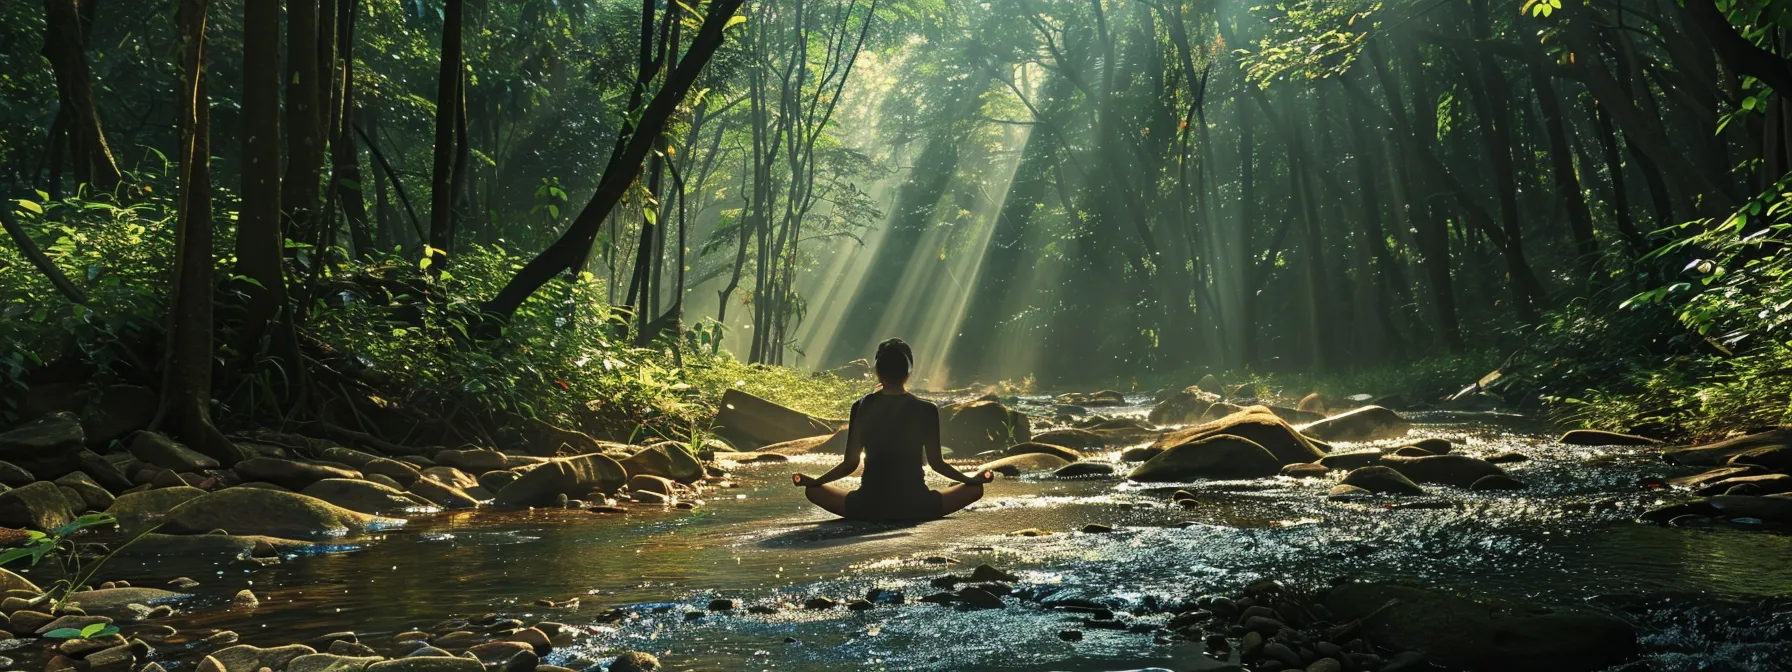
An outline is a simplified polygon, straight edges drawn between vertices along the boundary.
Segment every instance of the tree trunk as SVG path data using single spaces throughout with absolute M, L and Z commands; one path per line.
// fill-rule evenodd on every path
M 151 426 L 229 466 L 247 457 L 244 450 L 231 443 L 211 422 L 210 407 L 213 344 L 212 321 L 213 271 L 212 250 L 213 230 L 209 165 L 209 97 L 206 90 L 203 49 L 209 0 L 181 0 L 175 22 L 181 39 L 181 85 L 179 104 L 181 186 L 173 276 L 171 280 L 165 366 L 158 413 Z
M 258 352 L 269 325 L 289 306 L 283 268 L 284 239 L 281 218 L 280 125 L 279 9 L 278 2 L 253 0 L 244 3 L 243 38 L 242 139 L 241 202 L 235 245 L 236 258 L 235 274 L 252 280 L 241 288 L 246 297 L 244 321 L 236 347 L 242 353 Z M 297 346 L 288 328 L 275 327 L 283 330 L 285 337 L 274 339 L 290 346 Z M 288 362 L 290 372 L 297 369 L 296 358 Z M 290 325 L 290 320 L 279 320 L 284 325 Z
M 329 28 L 319 25 L 319 3 L 332 0 L 288 0 L 287 22 L 286 135 L 288 162 L 283 185 L 281 203 L 287 215 L 286 236 L 296 240 L 312 240 L 312 221 L 320 205 L 320 185 L 325 149 L 322 108 L 328 102 L 320 97 L 324 95 L 323 73 L 318 70 L 318 35 Z
M 457 127 L 457 120 L 461 98 L 459 88 L 462 81 L 462 17 L 465 0 L 447 0 L 445 7 L 436 108 L 432 180 L 431 217 L 428 246 L 424 257 L 429 260 L 428 272 L 436 275 L 445 268 L 448 250 L 452 247 L 454 231 L 454 197 Z
M 1573 153 L 1568 142 L 1560 102 L 1550 74 L 1539 61 L 1533 60 L 1528 63 L 1529 72 L 1535 89 L 1548 141 L 1556 191 L 1569 217 L 1571 236 L 1575 246 L 1578 280 L 1585 281 L 1593 271 L 1598 252 L 1591 221 L 1582 189 L 1573 164 Z
M 50 61 L 57 85 L 60 113 L 68 121 L 67 132 L 78 182 L 91 184 L 98 192 L 111 193 L 122 178 L 104 134 L 93 92 L 92 74 L 85 55 L 84 15 L 90 18 L 93 5 L 99 0 L 85 0 L 87 6 L 83 7 L 78 0 L 44 0 L 46 15 L 46 39 L 42 54 Z

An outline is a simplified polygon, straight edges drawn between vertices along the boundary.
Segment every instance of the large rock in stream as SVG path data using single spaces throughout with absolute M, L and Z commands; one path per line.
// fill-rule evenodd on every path
M 433 503 L 421 497 L 400 491 L 384 485 L 362 480 L 330 478 L 317 481 L 299 493 L 357 512 L 373 515 L 422 507 L 432 507 Z
M 218 469 L 221 465 L 217 460 L 191 449 L 180 443 L 159 433 L 145 430 L 137 432 L 132 438 L 129 449 L 131 455 L 144 462 L 155 466 L 180 472 L 198 473 L 208 469 Z
M 665 441 L 648 446 L 621 462 L 628 475 L 648 475 L 666 478 L 682 483 L 693 483 L 705 477 L 702 464 L 678 442 Z
M 306 495 L 267 489 L 236 487 L 206 494 L 174 507 L 167 515 L 166 531 L 177 534 L 202 534 L 219 528 L 237 535 L 263 535 L 298 539 L 339 536 L 378 527 L 403 525 L 403 520 L 383 518 L 346 509 Z
M 494 503 L 500 506 L 526 507 L 552 505 L 560 494 L 571 498 L 585 498 L 593 492 L 607 494 L 620 489 L 627 483 L 628 471 L 614 459 L 601 454 L 589 454 L 573 457 L 555 458 L 526 472 L 495 494 Z
M 1364 406 L 1302 425 L 1298 429 L 1301 433 L 1326 441 L 1365 441 L 1404 436 L 1411 428 L 1410 423 L 1393 411 L 1380 406 Z
M 1382 464 L 1419 483 L 1433 483 L 1468 488 L 1480 479 L 1489 476 L 1505 476 L 1506 472 L 1497 465 L 1478 458 L 1451 454 L 1416 457 L 1389 455 L 1383 457 Z
M 238 462 L 232 469 L 246 481 L 258 481 L 272 483 L 296 491 L 301 491 L 315 483 L 327 479 L 361 479 L 360 472 L 336 466 L 276 458 L 257 457 Z
M 844 454 L 849 436 L 849 426 L 834 432 L 765 446 L 756 452 L 771 453 L 789 456 L 807 454 L 813 452 L 836 454 Z
M 1031 473 L 1054 472 L 1072 462 L 1060 456 L 1044 453 L 1028 453 L 1001 458 L 978 466 L 973 473 L 980 473 L 984 471 L 991 471 L 1011 477 Z
M 105 512 L 121 519 L 146 518 L 163 516 L 177 506 L 195 498 L 205 495 L 206 491 L 190 486 L 174 486 L 126 493 L 117 497 Z
M 1592 429 L 1578 429 L 1568 431 L 1560 437 L 1558 442 L 1566 445 L 1585 446 L 1635 446 L 1660 444 L 1658 440 L 1636 435 Z
M 1228 434 L 1215 434 L 1170 447 L 1135 468 L 1127 477 L 1131 480 L 1145 482 L 1173 482 L 1206 479 L 1219 479 L 1223 480 L 1263 478 L 1277 475 L 1284 465 L 1282 461 L 1259 444 L 1244 438 Z
M 1277 467 L 1268 474 L 1272 476 L 1284 465 L 1319 461 L 1326 453 L 1319 446 L 1295 430 L 1292 426 L 1263 407 L 1251 407 L 1212 422 L 1170 433 L 1158 439 L 1152 446 L 1166 450 L 1212 436 L 1227 435 L 1243 438 L 1267 451 L 1278 460 Z
M 945 405 L 939 409 L 941 442 L 961 454 L 973 454 L 990 450 L 999 450 L 1007 446 L 1032 440 L 1030 425 L 1027 416 L 1009 408 L 997 401 L 979 400 Z
M 1062 446 L 1083 451 L 1096 450 L 1137 444 L 1161 436 L 1160 432 L 1133 426 L 1114 426 L 1103 428 L 1071 428 L 1050 430 L 1031 437 L 1033 442 Z
M 1448 668 L 1486 672 L 1522 670 L 1529 672 L 1588 672 L 1600 670 L 1633 658 L 1639 652 L 1636 630 L 1624 620 L 1598 613 L 1569 611 L 1538 614 L 1523 608 L 1506 609 L 1435 590 L 1391 584 L 1357 583 L 1338 586 L 1329 592 L 1324 603 L 1339 623 L 1362 618 L 1361 632 L 1373 641 L 1397 650 L 1416 650 Z
M 841 423 L 825 421 L 736 389 L 729 389 L 724 394 L 714 424 L 714 431 L 740 450 L 755 450 L 763 446 L 835 432 Z

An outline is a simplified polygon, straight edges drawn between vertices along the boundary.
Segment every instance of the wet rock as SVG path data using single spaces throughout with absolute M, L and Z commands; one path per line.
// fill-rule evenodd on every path
M 1024 537 L 1033 537 L 1048 536 L 1054 533 L 1050 531 L 1036 528 L 1027 528 L 1007 533 L 1005 536 Z
M 1092 523 L 1084 526 L 1081 531 L 1087 534 L 1104 534 L 1111 533 L 1115 530 L 1112 526 L 1098 523 Z
M 735 600 L 723 598 L 718 598 L 709 602 L 708 607 L 709 611 L 731 611 L 738 605 Z
M 611 493 L 626 485 L 628 474 L 621 464 L 601 454 L 589 454 L 580 456 L 554 459 L 525 473 L 495 494 L 495 503 L 501 506 L 545 506 L 551 504 L 556 496 L 583 497 L 590 493 Z
M 1327 441 L 1364 441 L 1404 436 L 1412 426 L 1395 412 L 1380 406 L 1364 406 L 1297 427 L 1301 433 Z
M 838 605 L 836 601 L 830 598 L 823 596 L 818 596 L 807 599 L 803 604 L 804 609 L 813 610 L 820 610 L 831 609 Z
M 1115 471 L 1113 464 L 1099 462 L 1075 462 L 1053 471 L 1053 476 L 1060 478 L 1095 477 L 1114 475 Z
M 40 481 L 0 493 L 0 526 L 44 530 L 50 530 L 74 520 L 76 514 L 70 502 L 56 484 L 45 481 Z
M 1559 442 L 1566 445 L 1587 446 L 1630 446 L 1653 445 L 1660 444 L 1658 440 L 1636 435 L 1589 429 L 1577 429 L 1568 431 L 1559 438 Z
M 682 483 L 693 483 L 702 479 L 704 475 L 701 463 L 680 444 L 673 442 L 660 442 L 647 447 L 621 462 L 621 465 L 629 476 L 642 475 L 658 476 Z
M 1450 440 L 1434 437 L 1429 437 L 1402 444 L 1401 447 L 1413 447 L 1435 455 L 1452 454 L 1454 447 Z
M 224 672 L 256 672 L 263 668 L 278 670 L 285 669 L 291 661 L 301 656 L 316 654 L 315 650 L 308 646 L 298 644 L 269 648 L 261 648 L 249 645 L 238 645 L 220 649 L 209 656 L 222 665 Z
M 1220 401 L 1220 395 L 1191 386 L 1175 393 L 1157 403 L 1147 417 L 1152 423 L 1160 425 L 1177 425 L 1198 422 L 1213 404 Z
M 1322 397 L 1316 391 L 1305 396 L 1297 402 L 1296 408 L 1301 411 L 1322 414 L 1326 413 L 1326 405 Z
M 450 656 L 408 656 L 404 658 L 374 662 L 368 665 L 363 672 L 485 672 L 484 666 L 478 659 Z
M 29 580 L 7 569 L 0 568 L 0 594 L 5 594 L 17 591 L 37 595 L 42 594 L 43 590 Z M 0 630 L 6 629 L 0 626 Z
M 1426 651 L 1434 661 L 1452 669 L 1534 670 L 1541 672 L 1576 672 L 1600 670 L 1633 657 L 1639 649 L 1635 630 L 1623 620 L 1600 614 L 1564 611 L 1544 614 L 1508 615 L 1485 604 L 1437 591 L 1392 584 L 1347 584 L 1333 588 L 1323 602 L 1339 620 L 1362 619 L 1361 632 L 1379 644 L 1394 648 Z
M 533 647 L 525 643 L 510 641 L 501 641 L 483 643 L 469 647 L 466 652 L 481 661 L 489 665 L 504 662 L 519 653 L 526 652 L 533 654 Z
M 641 492 L 650 492 L 666 496 L 674 496 L 679 490 L 678 484 L 670 479 L 657 476 L 643 474 L 633 476 L 629 479 L 627 487 L 630 491 Z
M 288 664 L 284 672 L 364 672 L 365 668 L 371 664 L 383 660 L 383 657 L 341 655 L 329 653 L 315 653 L 295 657 Z
M 1083 457 L 1079 451 L 1067 447 L 1037 442 L 1026 442 L 1013 445 L 1001 452 L 1003 456 L 1014 456 L 1030 454 L 1046 454 L 1053 455 L 1074 463 Z
M 78 453 L 83 450 L 85 436 L 79 420 L 73 413 L 57 412 L 19 426 L 0 434 L 0 460 L 13 464 L 40 478 L 54 478 L 79 468 Z
M 115 498 L 113 494 L 82 471 L 74 471 L 57 478 L 55 482 L 58 486 L 74 490 L 79 497 L 82 505 L 81 510 L 92 511 L 103 511 L 110 507 Z
M 1032 453 L 1003 458 L 978 466 L 974 472 L 991 471 L 1009 476 L 1018 476 L 1024 473 L 1035 473 L 1055 471 L 1069 464 L 1067 460 L 1055 455 L 1040 453 Z
M 221 465 L 217 460 L 189 448 L 159 433 L 145 430 L 137 432 L 131 439 L 129 450 L 131 455 L 149 464 L 179 472 L 197 472 L 209 469 L 218 469 Z
M 1300 668 L 1302 664 L 1300 655 L 1283 643 L 1271 640 L 1266 642 L 1263 647 L 1263 655 L 1268 658 L 1277 661 L 1290 668 Z
M 1477 458 L 1454 454 L 1419 457 L 1386 456 L 1382 463 L 1412 480 L 1421 483 L 1434 483 L 1466 488 L 1481 478 L 1494 475 L 1505 475 L 1504 471 L 1498 466 Z
M 1349 470 L 1380 464 L 1383 456 L 1382 452 L 1375 450 L 1346 452 L 1328 454 L 1318 460 L 1318 464 L 1328 469 Z
M 120 614 L 133 613 L 128 605 L 153 605 L 178 601 L 192 596 L 160 589 L 144 587 L 115 587 L 89 590 L 73 593 L 68 599 L 90 613 L 115 613 Z
M 478 478 L 478 483 L 481 488 L 494 493 L 500 490 L 521 476 L 517 472 L 506 470 L 498 470 L 482 473 Z
M 1396 469 L 1386 466 L 1370 466 L 1353 470 L 1341 481 L 1341 485 L 1353 486 L 1377 494 L 1404 496 L 1413 496 L 1427 494 L 1423 489 Z
M 1125 462 L 1142 462 L 1150 459 L 1163 452 L 1163 449 L 1155 447 L 1136 447 L 1124 450 L 1120 455 L 1120 459 Z
M 657 672 L 662 669 L 659 660 L 651 654 L 633 651 L 629 651 L 618 655 L 615 661 L 611 663 L 608 672 Z
M 376 517 L 342 508 L 312 497 L 293 493 L 251 488 L 230 488 L 196 497 L 173 508 L 167 515 L 166 531 L 177 534 L 203 534 L 211 530 L 223 528 L 235 534 L 262 535 L 291 538 L 338 536 L 345 533 L 363 531 L 371 527 L 400 525 L 403 521 Z
M 21 487 L 37 480 L 35 476 L 23 468 L 8 462 L 0 461 L 0 484 L 9 487 Z
M 1495 464 L 1501 464 L 1520 463 L 1530 461 L 1530 457 L 1521 453 L 1507 451 L 1495 454 L 1484 458 L 1488 463 Z
M 1675 516 L 1665 522 L 1669 527 L 1684 528 L 1705 528 L 1713 526 L 1716 522 L 1714 518 L 1702 515 L 1693 515 L 1692 514 Z
M 66 629 L 80 630 L 90 625 L 101 624 L 112 624 L 113 618 L 102 616 L 76 615 L 58 616 L 36 627 L 32 632 L 40 636 L 44 634 L 55 630 Z M 15 618 L 13 624 L 15 631 L 19 631 L 19 624 Z
M 359 467 L 363 474 L 369 477 L 376 475 L 387 477 L 398 483 L 401 488 L 408 487 L 421 477 L 421 471 L 416 467 L 405 462 L 386 458 L 376 458 L 367 462 Z
M 238 463 L 231 468 L 245 481 L 262 481 L 272 483 L 299 492 L 318 481 L 328 479 L 361 479 L 361 474 L 357 471 L 328 465 L 265 457 L 254 457 Z
M 1061 641 L 1070 642 L 1079 642 L 1084 639 L 1084 635 L 1083 631 L 1071 629 L 1058 632 L 1058 637 Z
M 233 596 L 232 601 L 233 606 L 248 608 L 253 608 L 259 606 L 259 599 L 249 589 L 241 589 Z
M 478 486 L 477 480 L 469 474 L 453 467 L 441 466 L 431 466 L 421 470 L 421 480 L 430 480 L 459 489 L 464 489 Z
M 1091 451 L 1139 443 L 1159 436 L 1160 432 L 1133 426 L 1121 426 L 1098 429 L 1080 428 L 1058 429 L 1041 433 L 1033 437 L 1034 442 L 1063 446 L 1080 451 Z
M 834 433 L 839 428 L 818 419 L 736 389 L 730 388 L 724 392 L 714 424 L 714 431 L 738 449 L 750 451 L 782 442 Z
M 299 494 L 316 498 L 352 511 L 373 515 L 428 505 L 427 502 L 419 501 L 395 489 L 365 480 L 328 478 L 317 481 L 304 489 Z
M 974 453 L 986 450 L 1000 450 L 1011 445 L 1027 442 L 1033 438 L 1027 416 L 1009 408 L 998 401 L 982 400 L 945 405 L 939 409 L 941 443 L 963 453 Z
M 1780 428 L 1751 434 L 1704 445 L 1665 451 L 1661 457 L 1672 463 L 1687 465 L 1713 467 L 1722 466 L 1735 456 L 1755 449 L 1792 445 L 1792 428 Z
M 973 608 L 980 609 L 1003 609 L 1007 606 L 1000 598 L 986 590 L 976 587 L 966 587 L 958 590 L 957 597 L 961 602 Z
M 1298 463 L 1287 465 L 1281 470 L 1280 475 L 1297 479 L 1325 477 L 1331 470 L 1325 466 L 1317 463 Z
M 432 459 L 438 465 L 452 467 L 468 473 L 479 473 L 506 468 L 506 455 L 500 451 L 485 449 L 468 449 L 464 450 L 445 450 L 437 452 Z
M 127 669 L 136 662 L 137 656 L 132 646 L 128 644 L 120 644 L 88 654 L 83 661 L 89 668 L 94 670 Z
M 1273 476 L 1280 472 L 1283 462 L 1264 447 L 1250 440 L 1229 434 L 1217 434 L 1174 445 L 1163 452 L 1135 468 L 1128 476 L 1130 480 L 1144 482 L 1185 481 L 1203 479 L 1249 479 Z
M 1324 456 L 1324 452 L 1286 422 L 1263 407 L 1252 407 L 1212 422 L 1171 433 L 1158 439 L 1153 445 L 1169 451 L 1177 446 L 1193 443 L 1212 436 L 1227 435 L 1246 439 L 1272 455 L 1276 461 L 1276 469 L 1265 475 L 1272 475 L 1286 464 L 1315 462 Z
M 1528 488 L 1528 484 L 1505 475 L 1490 475 L 1478 479 L 1473 482 L 1469 489 L 1475 491 L 1505 491 L 1522 490 Z
M 1339 660 L 1329 657 L 1325 657 L 1313 662 L 1305 667 L 1305 672 L 1343 672 L 1343 665 Z
M 411 484 L 408 490 L 409 494 L 422 499 L 427 503 L 448 510 L 476 508 L 480 501 L 467 491 L 433 479 L 419 478 Z

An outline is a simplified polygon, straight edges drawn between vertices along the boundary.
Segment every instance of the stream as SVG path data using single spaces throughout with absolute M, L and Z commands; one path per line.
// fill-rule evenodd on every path
M 1081 642 L 1062 641 L 1068 615 L 1011 599 L 1006 609 L 971 611 L 918 602 L 932 578 L 987 563 L 1014 572 L 1027 584 L 1142 611 L 1141 605 L 1231 590 L 1265 577 L 1296 585 L 1318 585 L 1335 578 L 1405 578 L 1536 603 L 1595 606 L 1637 624 L 1649 665 L 1650 670 L 1786 670 L 1792 651 L 1792 537 L 1726 528 L 1680 529 L 1633 523 L 1635 515 L 1676 495 L 1639 486 L 1643 478 L 1689 473 L 1659 461 L 1656 448 L 1579 448 L 1554 444 L 1552 427 L 1523 417 L 1484 413 L 1410 413 L 1414 437 L 1444 437 L 1469 456 L 1516 450 L 1532 460 L 1504 466 L 1530 489 L 1489 494 L 1436 486 L 1425 507 L 1327 501 L 1323 496 L 1335 479 L 1271 479 L 1147 487 L 1114 478 L 1063 480 L 1048 477 L 998 478 L 982 502 L 947 519 L 909 526 L 841 522 L 812 507 L 787 478 L 792 471 L 821 473 L 839 457 L 810 454 L 783 464 L 727 465 L 737 487 L 708 489 L 697 509 L 641 509 L 607 515 L 575 510 L 447 512 L 414 516 L 403 528 L 263 568 L 178 557 L 117 559 L 101 576 L 155 588 L 181 575 L 201 582 L 166 623 L 188 634 L 231 629 L 246 643 L 270 647 L 347 629 L 374 643 L 389 634 L 489 612 L 579 626 L 585 636 L 545 657 L 543 663 L 586 668 L 626 649 L 649 651 L 677 670 L 1114 670 L 1180 666 L 1203 645 L 1153 633 L 1087 629 Z M 863 611 L 802 609 L 807 598 L 855 599 L 874 587 L 901 591 L 908 602 Z M 1171 506 L 1167 494 L 1178 487 L 1195 492 L 1199 506 Z M 256 608 L 232 607 L 230 597 L 245 587 L 261 598 Z M 1020 410 L 1049 416 L 1049 399 L 1028 397 Z M 1146 405 L 1103 410 L 1105 415 L 1144 415 L 1150 399 L 1134 399 Z M 714 598 L 733 598 L 741 605 L 729 613 L 706 610 Z M 158 661 L 170 670 L 193 667 L 178 654 Z M 748 614 L 754 604 L 782 604 L 777 614 Z M 1080 533 L 1090 522 L 1114 526 L 1112 534 Z M 1008 534 L 1028 527 L 1054 532 L 1031 538 Z M 1117 450 L 1090 459 L 1117 460 Z

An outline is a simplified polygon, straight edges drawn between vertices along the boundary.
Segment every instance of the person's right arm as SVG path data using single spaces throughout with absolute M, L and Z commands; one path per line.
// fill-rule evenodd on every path
M 848 476 L 859 469 L 863 445 L 857 420 L 859 404 L 855 402 L 849 416 L 847 431 L 847 441 L 842 462 L 819 478 L 810 477 L 804 474 L 795 474 L 793 480 L 795 485 L 805 487 L 813 487 L 826 484 Z
M 924 447 L 926 459 L 931 469 L 949 479 L 966 484 L 978 484 L 987 483 L 993 480 L 993 473 L 985 472 L 975 475 L 966 475 L 959 471 L 944 460 L 940 436 L 940 425 L 937 407 L 932 407 L 926 443 Z

